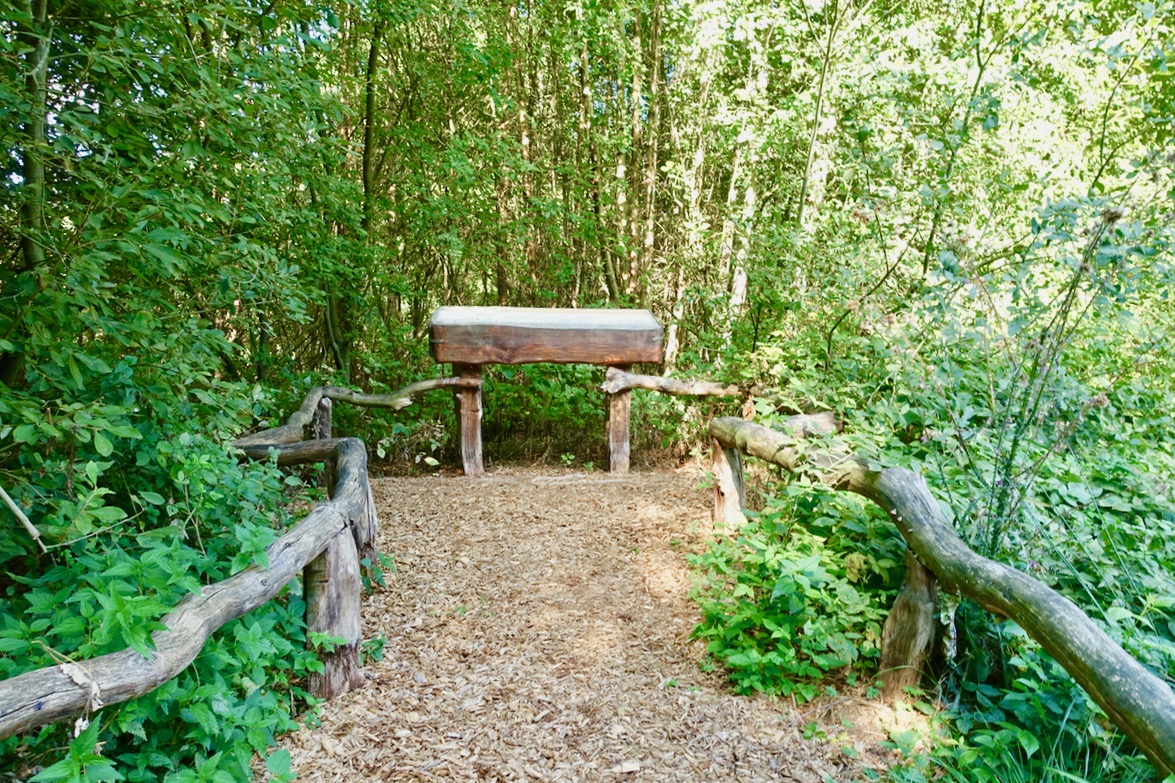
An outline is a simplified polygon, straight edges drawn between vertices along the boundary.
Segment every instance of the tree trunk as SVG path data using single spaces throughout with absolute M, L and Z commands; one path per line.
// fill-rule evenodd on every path
M 828 72 L 830 68 L 836 31 L 839 20 L 839 3 L 834 0 L 832 8 L 832 18 L 829 23 L 827 42 L 824 48 L 817 90 L 816 102 L 805 167 L 802 181 L 796 220 L 801 227 L 805 227 L 805 209 L 809 191 L 823 110 Z
M 42 267 L 45 261 L 44 240 L 46 200 L 45 183 L 46 128 L 48 105 L 48 70 L 50 47 L 47 0 L 23 0 L 17 5 L 28 23 L 16 26 L 18 39 L 27 52 L 20 61 L 26 73 L 26 88 L 31 98 L 30 115 L 23 134 L 24 140 L 20 153 L 23 159 L 20 243 L 22 258 L 22 271 L 27 273 Z M 0 381 L 9 387 L 17 385 L 24 369 L 25 353 L 19 349 L 0 354 Z M 14 334 L 24 331 L 20 324 L 14 324 Z
M 382 22 L 378 21 L 374 23 L 369 45 L 364 84 L 365 96 L 363 135 L 362 177 L 363 195 L 363 208 L 362 227 L 370 243 L 375 211 L 375 203 L 374 130 L 376 119 L 376 101 L 375 78 L 378 65 L 378 54 L 382 41 L 384 27 Z
M 645 211 L 640 270 L 643 274 L 652 268 L 655 244 L 656 190 L 661 118 L 661 101 L 662 91 L 660 81 L 660 4 L 655 2 L 652 11 L 650 38 L 648 91 L 649 97 L 649 132 L 647 136 L 643 188 L 644 207 Z

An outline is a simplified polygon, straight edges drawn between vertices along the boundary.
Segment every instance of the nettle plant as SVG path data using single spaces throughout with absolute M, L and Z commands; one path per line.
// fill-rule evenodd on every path
M 823 692 L 822 680 L 831 672 L 847 669 L 850 677 L 878 656 L 882 623 L 901 576 L 903 542 L 882 514 L 855 497 L 843 497 L 802 480 L 782 485 L 780 495 L 767 498 L 763 511 L 749 514 L 746 525 L 718 536 L 706 552 L 692 558 L 700 578 L 694 595 L 703 616 L 693 635 L 707 641 L 707 654 L 726 669 L 739 693 L 760 692 L 793 696 L 804 702 Z
M 300 483 L 269 464 L 239 464 L 222 442 L 184 433 L 173 439 L 148 434 L 136 441 L 151 446 L 151 467 L 124 466 L 126 485 L 115 478 L 110 462 L 87 461 L 75 477 L 79 502 L 63 498 L 55 504 L 62 515 L 84 505 L 91 522 L 75 522 L 68 539 L 51 541 L 47 555 L 37 559 L 9 558 L 0 585 L 0 678 L 43 666 L 82 660 L 128 647 L 148 657 L 154 653 L 149 634 L 163 626 L 158 620 L 186 595 L 253 564 L 266 564 L 265 549 L 291 520 L 281 499 Z M 267 756 L 279 734 L 296 728 L 295 713 L 313 700 L 299 687 L 306 674 L 322 667 L 306 646 L 304 605 L 296 582 L 284 595 L 218 631 L 188 670 L 145 696 L 99 712 L 76 724 L 58 724 L 0 743 L 5 769 L 36 781 L 78 780 L 249 780 L 254 755 Z

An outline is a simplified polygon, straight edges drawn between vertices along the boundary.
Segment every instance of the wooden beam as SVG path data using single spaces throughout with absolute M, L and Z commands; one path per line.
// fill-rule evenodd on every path
M 649 310 L 486 307 L 440 307 L 430 321 L 430 345 L 434 359 L 439 363 L 477 364 L 566 363 L 610 364 L 659 363 L 662 358 L 662 329 Z
M 849 454 L 801 452 L 792 436 L 735 418 L 719 418 L 710 423 L 710 433 L 720 444 L 772 462 L 792 472 L 814 471 L 826 485 L 867 497 L 887 512 L 917 558 L 934 574 L 943 589 L 974 599 L 981 607 L 1015 621 L 1070 673 L 1115 724 L 1156 765 L 1160 778 L 1175 773 L 1175 694 L 1169 685 L 1123 650 L 1072 601 L 1020 571 L 973 552 L 953 530 L 921 475 L 899 467 L 872 471 L 866 461 Z

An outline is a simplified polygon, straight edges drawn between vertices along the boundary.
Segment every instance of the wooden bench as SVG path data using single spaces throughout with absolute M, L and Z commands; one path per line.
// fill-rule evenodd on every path
M 648 310 L 622 309 L 593 310 L 579 309 L 447 306 L 437 309 L 429 325 L 432 356 L 439 363 L 452 363 L 454 375 L 466 378 L 480 378 L 483 364 L 564 363 L 587 363 L 627 369 L 633 363 L 660 363 L 663 355 L 661 326 Z M 467 476 L 484 476 L 481 441 L 481 388 L 455 391 L 459 413 L 463 467 Z M 629 469 L 629 422 L 631 390 L 608 395 L 608 436 L 611 472 L 624 473 Z

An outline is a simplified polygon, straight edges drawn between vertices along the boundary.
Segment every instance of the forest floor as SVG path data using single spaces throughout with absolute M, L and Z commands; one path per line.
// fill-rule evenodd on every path
M 301 781 L 794 781 L 806 783 L 860 779 L 864 766 L 881 767 L 890 759 L 881 744 L 895 715 L 860 697 L 843 695 L 814 705 L 732 695 L 721 674 L 705 674 L 698 666 L 704 649 L 689 636 L 697 618 L 686 557 L 710 536 L 710 491 L 701 488 L 702 472 L 696 468 L 615 476 L 544 469 L 498 469 L 482 479 L 436 476 L 377 480 L 372 484 L 380 514 L 380 549 L 396 560 L 385 587 L 364 599 L 365 637 L 386 638 L 382 659 L 366 662 L 367 686 L 321 707 L 318 722 L 283 739 Z

